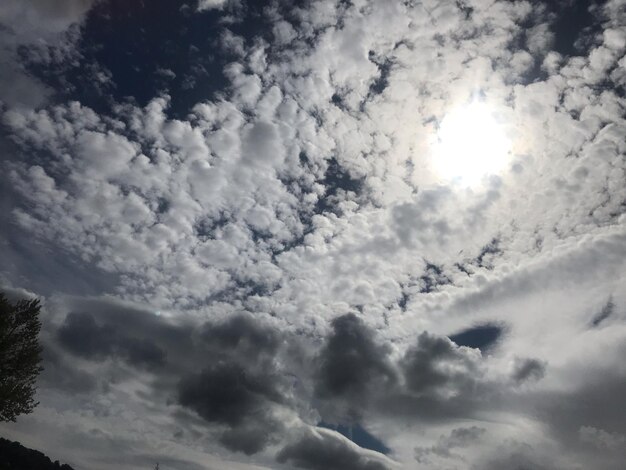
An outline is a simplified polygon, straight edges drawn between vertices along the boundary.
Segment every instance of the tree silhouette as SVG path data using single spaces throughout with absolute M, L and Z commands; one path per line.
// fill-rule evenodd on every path
M 20 300 L 13 304 L 6 298 L 4 294 L 0 293 L 0 421 L 15 421 L 18 415 L 30 413 L 38 403 L 34 399 L 36 378 L 41 370 L 41 347 L 38 341 L 38 337 L 41 327 L 41 323 L 39 319 L 40 305 L 39 300 Z

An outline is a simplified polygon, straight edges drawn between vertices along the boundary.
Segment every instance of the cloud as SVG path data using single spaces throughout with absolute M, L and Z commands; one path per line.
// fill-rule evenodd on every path
M 58 336 L 61 344 L 70 351 L 80 356 L 97 359 L 119 355 L 132 364 L 138 366 L 155 367 L 162 366 L 165 361 L 165 352 L 152 342 L 123 334 L 112 325 L 98 325 L 93 316 L 87 313 L 79 313 L 73 312 L 68 314 L 64 323 L 58 331 Z
M 198 11 L 202 11 L 214 9 L 222 9 L 227 2 L 227 0 L 200 0 L 197 7 Z
M 389 358 L 390 350 L 389 346 L 381 344 L 377 341 L 373 332 L 355 314 L 347 314 L 334 319 L 331 324 L 332 330 L 316 359 L 317 367 L 315 382 L 315 393 L 321 400 L 328 399 L 331 403 L 335 400 L 345 400 L 348 416 L 354 413 L 358 418 L 359 408 L 365 408 L 373 393 L 378 393 L 387 388 L 393 386 L 397 379 L 395 370 Z
M 518 359 L 514 362 L 514 369 L 512 375 L 513 380 L 518 383 L 522 383 L 528 380 L 540 380 L 545 374 L 546 364 L 535 359 Z
M 205 357 L 210 358 L 207 365 L 200 373 L 183 376 L 177 387 L 177 399 L 181 405 L 193 410 L 207 422 L 226 425 L 227 429 L 221 434 L 220 442 L 230 449 L 250 455 L 259 452 L 270 443 L 277 441 L 285 426 L 275 414 L 277 407 L 292 405 L 291 400 L 290 382 L 276 363 L 280 345 L 284 340 L 275 329 L 261 323 L 249 315 L 234 315 L 221 323 L 205 325 L 200 335 L 200 349 Z
M 70 31 L 73 26 L 81 23 L 94 2 L 93 0 L 63 0 L 59 2 L 47 0 L 37 0 L 26 2 L 9 0 L 0 7 L 0 40 L 2 44 L 0 48 L 0 84 L 0 102 L 10 106 L 36 107 L 44 103 L 54 91 L 30 73 L 20 57 L 26 53 L 46 56 L 46 47 L 56 47 L 61 54 L 72 55 L 74 39 Z
M 470 427 L 453 429 L 449 435 L 445 435 L 440 437 L 436 445 L 429 447 L 416 447 L 414 451 L 416 461 L 421 464 L 431 464 L 429 456 L 433 455 L 442 458 L 450 458 L 464 460 L 460 456 L 454 453 L 454 449 L 462 449 L 475 444 L 479 440 L 484 436 L 486 429 L 475 426 Z
M 335 432 L 318 428 L 304 431 L 302 436 L 282 449 L 277 456 L 277 460 L 282 463 L 288 463 L 299 468 L 314 470 L 332 468 L 343 468 L 349 470 L 382 470 L 392 468 L 384 463 L 383 459 L 375 457 L 373 453 L 366 453 Z
M 273 419 L 267 411 L 272 404 L 282 402 L 282 394 L 277 385 L 278 377 L 267 373 L 255 375 L 238 364 L 219 362 L 196 375 L 184 378 L 180 383 L 178 392 L 181 405 L 191 408 L 208 422 L 224 424 L 231 427 L 221 437 L 221 442 L 231 449 L 242 451 L 247 454 L 254 454 L 262 449 L 282 427 L 280 422 Z
M 621 448 L 626 442 L 626 436 L 617 433 L 613 434 L 590 426 L 582 426 L 579 430 L 579 434 L 581 442 L 589 443 L 600 448 L 605 448 L 611 450 Z
M 259 7 L 247 2 L 202 1 L 186 7 L 90 10 L 91 2 L 9 2 L 0 7 L 3 75 L 2 144 L 11 149 L 1 164 L 6 179 L 2 187 L 2 281 L 48 297 L 43 336 L 46 352 L 40 411 L 11 431 L 76 454 L 84 468 L 117 468 L 136 445 L 137 466 L 151 465 L 149 458 L 172 451 L 172 466 L 240 467 L 281 464 L 303 468 L 391 468 L 396 464 L 358 448 L 334 432 L 314 428 L 318 423 L 359 424 L 385 442 L 400 465 L 413 468 L 416 456 L 436 468 L 621 468 L 620 439 L 626 432 L 618 398 L 622 391 L 625 293 L 624 170 L 624 21 L 623 2 L 613 0 L 593 7 L 586 30 L 562 29 L 572 6 L 545 7 L 527 2 L 473 1 L 355 2 L 277 2 Z M 432 147 L 446 114 L 476 99 L 491 110 L 513 145 L 502 170 L 466 187 L 443 177 L 434 164 Z M 107 90 L 75 69 L 105 71 Z M 138 40 L 124 44 L 127 30 Z
M 214 324 L 207 324 L 201 335 L 203 341 L 207 343 L 211 348 L 215 348 L 217 355 L 221 351 L 237 350 L 241 354 L 247 356 L 252 360 L 258 360 L 266 355 L 272 355 L 276 353 L 281 344 L 282 339 L 276 330 L 266 325 L 261 324 L 249 314 L 241 314 L 233 316 L 222 323 Z
M 474 383 L 480 376 L 480 355 L 478 351 L 462 347 L 457 347 L 449 339 L 432 336 L 425 332 L 418 337 L 417 344 L 408 350 L 402 361 L 402 367 L 409 391 L 418 395 L 431 395 L 447 397 L 453 397 L 465 392 L 471 393 Z
M 83 308 L 89 308 L 91 313 L 69 312 L 53 337 L 62 349 L 51 347 L 51 351 L 59 351 L 49 360 L 57 372 L 67 367 L 68 359 L 61 354 L 63 350 L 91 362 L 82 372 L 78 370 L 63 378 L 49 378 L 53 387 L 93 393 L 103 367 L 124 382 L 133 378 L 119 370 L 119 366 L 110 368 L 105 361 L 116 359 L 152 374 L 154 383 L 146 383 L 149 397 L 164 394 L 175 397 L 176 402 L 185 408 L 193 411 L 218 433 L 220 442 L 229 449 L 252 455 L 279 439 L 284 427 L 278 413 L 281 407 L 293 407 L 290 380 L 276 363 L 279 350 L 285 338 L 275 329 L 246 314 L 236 314 L 221 322 L 192 323 L 176 322 L 157 316 L 153 313 L 119 305 L 91 300 L 83 301 L 77 299 Z M 78 381 L 88 382 L 78 387 Z M 196 364 L 202 364 L 198 373 Z

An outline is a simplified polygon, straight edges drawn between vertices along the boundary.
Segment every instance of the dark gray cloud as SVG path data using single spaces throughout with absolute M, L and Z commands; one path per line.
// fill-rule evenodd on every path
M 437 420 L 471 410 L 476 385 L 481 381 L 479 351 L 458 347 L 447 338 L 422 333 L 398 362 L 392 359 L 392 347 L 355 314 L 342 315 L 332 320 L 330 332 L 318 348 L 287 332 L 279 330 L 268 322 L 245 312 L 232 314 L 222 320 L 196 324 L 182 320 L 177 323 L 150 312 L 115 303 L 76 299 L 73 306 L 89 312 L 70 312 L 48 340 L 52 341 L 49 362 L 54 371 L 64 370 L 70 362 L 66 352 L 98 365 L 106 359 L 116 359 L 151 372 L 154 378 L 151 392 L 144 397 L 151 401 L 164 397 L 198 416 L 221 444 L 231 450 L 252 455 L 281 440 L 285 435 L 284 412 L 307 415 L 312 405 L 330 423 L 349 423 L 373 413 L 399 413 Z M 100 384 L 96 371 L 88 368 L 50 383 L 57 388 L 66 389 L 76 383 L 76 392 L 93 393 Z
M 365 407 L 375 390 L 391 386 L 397 381 L 396 374 L 389 357 L 390 347 L 378 341 L 373 330 L 366 326 L 364 322 L 354 314 L 347 314 L 334 319 L 331 324 L 332 329 L 317 357 L 317 370 L 315 374 L 315 392 L 317 397 L 324 400 L 347 400 L 349 413 L 358 413 L 360 408 Z
M 208 367 L 198 374 L 184 379 L 179 386 L 179 399 L 181 404 L 195 410 L 207 421 L 233 425 L 238 425 L 248 416 L 259 416 L 263 414 L 266 406 L 273 402 L 278 404 L 282 401 L 281 393 L 276 386 L 276 377 L 269 374 L 257 375 L 245 370 L 240 364 L 220 362 Z
M 219 441 L 229 449 L 251 455 L 258 452 L 271 442 L 275 441 L 284 426 L 274 415 L 276 406 L 290 405 L 289 381 L 283 371 L 277 368 L 276 357 L 284 337 L 276 329 L 264 324 L 249 314 L 236 314 L 221 322 L 204 324 L 199 337 L 198 348 L 204 368 L 201 372 L 183 377 L 177 388 L 177 398 L 181 405 L 194 411 L 208 423 L 226 426 L 226 430 L 220 434 Z
M 151 339 L 140 337 L 125 333 L 121 325 L 106 323 L 100 324 L 93 314 L 87 313 L 71 312 L 67 316 L 63 324 L 58 331 L 58 338 L 61 345 L 76 355 L 90 359 L 101 360 L 110 357 L 120 357 L 135 366 L 152 368 L 165 365 L 166 359 L 166 352 Z
M 485 379 L 483 360 L 480 350 L 464 347 L 459 347 L 448 338 L 424 332 L 420 334 L 399 358 L 392 355 L 392 347 L 353 313 L 333 319 L 332 329 L 315 358 L 313 380 L 316 404 L 325 421 L 345 424 L 372 414 L 381 414 L 391 416 L 401 416 L 411 419 L 439 422 L 458 416 L 470 417 L 483 408 L 490 399 L 501 396 L 502 386 Z
M 252 358 L 269 354 L 274 354 L 277 350 L 282 340 L 281 335 L 274 329 L 255 320 L 253 316 L 249 314 L 238 314 L 220 323 L 207 323 L 204 328 L 201 334 L 201 338 L 209 348 L 213 349 L 218 353 L 222 351 L 228 352 L 236 349 L 238 353 Z
M 89 361 L 99 362 L 111 358 L 117 358 L 135 367 L 146 368 L 155 374 L 154 394 L 171 391 L 180 405 L 198 414 L 207 424 L 220 429 L 218 441 L 231 450 L 252 454 L 260 451 L 269 443 L 275 441 L 283 426 L 273 415 L 274 405 L 288 405 L 289 382 L 277 368 L 275 360 L 285 336 L 247 313 L 234 314 L 220 322 L 208 322 L 198 325 L 182 322 L 178 324 L 150 312 L 119 305 L 86 301 L 82 306 L 91 312 L 72 312 L 67 314 L 54 337 L 62 349 Z M 78 380 L 79 390 L 92 391 L 97 380 L 86 372 L 76 373 L 62 381 L 56 380 L 55 385 L 63 389 Z M 56 352 L 49 362 L 55 370 L 67 363 L 67 359 Z
M 247 455 L 252 455 L 261 451 L 269 445 L 280 441 L 280 434 L 285 428 L 284 424 L 276 419 L 268 419 L 258 420 L 259 419 L 241 426 L 233 427 L 220 434 L 219 442 L 232 451 L 243 453 Z
M 541 379 L 546 375 L 546 362 L 531 358 L 521 359 L 517 358 L 514 363 L 514 369 L 512 375 L 513 380 L 517 383 L 520 384 L 527 381 L 536 381 Z
M 54 335 L 60 346 L 73 354 L 87 359 L 99 361 L 109 358 L 121 359 L 134 366 L 179 371 L 192 370 L 188 363 L 196 356 L 194 338 L 198 322 L 190 320 L 182 316 L 174 320 L 158 315 L 154 312 L 114 301 L 88 298 L 74 298 L 71 302 L 71 311 L 66 315 L 60 325 L 50 324 L 49 329 L 56 329 Z
M 277 460 L 282 463 L 287 463 L 303 469 L 316 470 L 338 469 L 347 470 L 389 470 L 389 466 L 362 452 L 347 440 L 335 433 L 319 430 L 307 432 L 297 440 L 284 447 L 277 455 Z
M 208 367 L 198 374 L 184 378 L 178 386 L 178 399 L 180 404 L 195 411 L 208 422 L 225 425 L 229 427 L 221 436 L 219 441 L 232 450 L 253 454 L 259 451 L 274 438 L 275 434 L 282 429 L 281 423 L 272 417 L 273 404 L 283 404 L 283 395 L 279 385 L 281 381 L 277 375 L 267 371 L 257 373 L 245 369 L 242 365 L 232 362 L 220 362 Z
M 468 348 L 463 349 L 457 346 L 448 338 L 435 336 L 425 332 L 420 334 L 415 345 L 408 350 L 401 363 L 408 390 L 418 395 L 435 396 L 455 396 L 461 393 L 471 393 L 475 384 L 480 380 L 481 373 L 480 366 L 480 354 L 475 354 Z

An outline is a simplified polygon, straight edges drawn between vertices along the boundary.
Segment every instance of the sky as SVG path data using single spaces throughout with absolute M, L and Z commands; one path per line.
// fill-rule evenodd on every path
M 42 300 L 43 371 L 38 379 L 37 409 L 13 423 L 0 423 L 0 434 L 84 470 L 164 469 L 453 470 L 621 470 L 626 457 L 626 43 L 626 1 L 450 0 L 4 0 L 0 5 L 0 288 L 12 299 L 36 296 Z

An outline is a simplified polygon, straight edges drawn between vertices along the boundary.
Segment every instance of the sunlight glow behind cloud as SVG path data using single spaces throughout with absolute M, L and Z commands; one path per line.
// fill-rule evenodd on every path
M 505 167 L 508 160 L 511 144 L 505 133 L 502 125 L 495 119 L 493 110 L 485 103 L 474 101 L 468 105 L 453 110 L 443 118 L 433 146 L 434 165 L 438 174 L 446 179 L 470 186 L 477 184 L 485 176 L 497 174 Z

